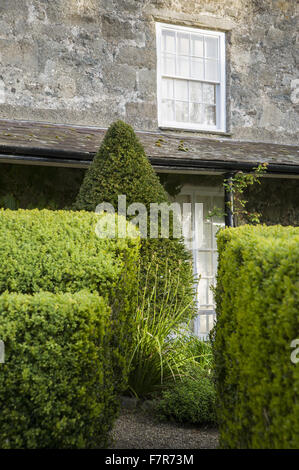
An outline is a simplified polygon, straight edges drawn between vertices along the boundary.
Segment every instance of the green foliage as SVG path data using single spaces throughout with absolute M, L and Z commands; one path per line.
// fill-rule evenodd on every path
M 174 197 L 179 194 L 181 190 L 183 185 L 182 180 L 182 175 L 178 174 L 166 173 L 161 173 L 159 176 L 160 183 L 161 183 L 166 191 L 169 195 Z
M 249 212 L 247 209 L 247 205 L 248 201 L 244 197 L 244 193 L 248 187 L 255 186 L 257 184 L 261 184 L 260 179 L 262 175 L 264 175 L 267 169 L 267 164 L 266 163 L 258 165 L 256 168 L 253 168 L 253 171 L 249 173 L 244 173 L 243 171 L 239 171 L 229 180 L 224 180 L 224 188 L 229 192 L 233 193 L 234 197 L 234 202 L 233 207 L 229 207 L 235 217 L 235 218 L 243 219 L 245 216 L 249 223 L 256 224 L 260 222 L 261 214 L 257 212 Z
M 28 211 L 22 210 L 16 211 L 0 210 L 0 294 L 5 291 L 32 294 L 42 290 L 54 293 L 65 292 L 75 292 L 84 289 L 95 292 L 106 298 L 112 309 L 113 331 L 112 344 L 115 363 L 114 371 L 116 384 L 119 389 L 123 388 L 126 379 L 127 359 L 131 346 L 137 284 L 136 266 L 139 260 L 139 238 L 100 239 L 94 231 L 100 219 L 98 214 L 80 212 L 39 210 Z
M 261 214 L 260 222 L 269 225 L 273 225 L 278 224 L 286 226 L 290 225 L 295 226 L 299 226 L 299 179 L 284 179 L 262 178 L 261 184 L 247 187 L 244 193 L 244 198 L 248 201 L 246 208 L 249 213 L 257 212 Z M 247 217 L 243 217 L 244 221 L 247 221 Z
M 96 206 L 102 202 L 109 202 L 117 211 L 119 195 L 126 195 L 128 206 L 133 203 L 144 203 L 149 213 L 150 203 L 169 203 L 168 196 L 151 166 L 146 156 L 143 148 L 131 127 L 121 121 L 116 121 L 108 130 L 100 148 L 86 174 L 75 204 L 77 210 L 95 211 Z M 179 275 L 181 280 L 178 290 L 178 295 L 190 309 L 185 314 L 195 314 L 194 304 L 192 302 L 194 294 L 194 283 L 191 257 L 185 248 L 182 239 L 174 239 L 170 234 L 170 238 L 143 239 L 141 246 L 141 273 L 142 279 L 141 290 L 147 281 L 152 287 L 158 278 L 159 282 L 157 290 L 157 295 L 162 303 L 164 278 L 171 274 L 175 279 Z M 148 265 L 152 265 L 152 271 L 148 271 Z M 158 277 L 156 275 L 156 266 L 158 266 Z
M 0 210 L 0 293 L 6 290 L 24 293 L 32 293 L 42 290 L 53 292 L 75 292 L 86 287 L 92 291 L 97 291 L 103 296 L 108 295 L 110 299 L 114 298 L 113 292 L 119 284 L 119 279 L 124 271 L 134 273 L 138 255 L 139 241 L 135 238 L 127 238 L 101 239 L 96 235 L 95 229 L 100 217 L 96 214 L 80 212 L 37 210 L 28 211 L 24 210 L 15 211 L 5 210 Z M 131 287 L 127 284 L 126 288 L 130 292 L 135 291 Z
M 245 173 L 241 171 L 236 172 L 233 177 L 224 180 L 223 186 L 225 190 L 233 195 L 233 203 L 229 201 L 226 204 L 226 211 L 228 210 L 233 213 L 235 225 L 238 225 L 244 218 L 249 223 L 256 224 L 260 222 L 261 214 L 255 211 L 247 211 L 248 200 L 244 199 L 244 195 L 248 189 L 253 186 L 256 187 L 256 184 L 261 184 L 260 177 L 264 175 L 267 169 L 267 163 L 258 165 L 252 172 Z M 210 211 L 208 216 L 211 217 L 215 216 L 218 217 L 225 216 L 226 212 L 221 211 L 216 207 Z
M 186 349 L 188 351 L 188 355 L 194 357 L 197 364 L 204 371 L 210 372 L 212 368 L 213 362 L 213 355 L 210 343 L 200 340 L 198 336 L 193 335 L 189 335 L 185 337 Z
M 159 284 L 157 271 L 154 286 L 147 282 L 142 292 L 142 296 L 138 298 L 138 305 L 134 319 L 136 325 L 133 332 L 133 345 L 132 353 L 129 363 L 130 368 L 129 381 L 129 389 L 135 396 L 144 397 L 161 388 L 166 382 L 182 375 L 187 365 L 195 361 L 194 357 L 189 354 L 190 346 L 186 334 L 189 325 L 185 323 L 187 306 L 178 297 L 178 290 L 180 282 L 180 277 L 166 276 L 163 283 L 163 293 L 162 302 L 158 299 L 157 292 Z
M 299 335 L 299 229 L 290 227 L 243 226 L 236 229 L 224 229 L 218 235 L 219 264 L 216 289 L 217 321 L 212 337 L 214 355 L 221 442 L 222 447 L 237 448 L 299 448 L 299 405 L 298 401 L 299 379 L 299 367 L 291 362 L 291 342 Z
M 155 413 L 160 420 L 174 421 L 183 424 L 190 423 L 199 425 L 208 424 L 216 425 L 216 395 L 214 385 L 210 376 L 202 371 L 199 366 L 193 367 L 190 372 L 192 375 L 186 375 L 171 385 L 165 390 L 162 391 L 161 398 L 155 402 Z
M 85 170 L 76 168 L 46 167 L 31 165 L 21 165 L 0 163 L 0 208 L 16 209 L 20 208 L 25 209 L 31 209 L 36 208 L 43 209 L 45 208 L 53 210 L 62 209 L 71 206 L 75 199 L 84 175 Z
M 143 148 L 131 126 L 128 125 L 121 121 L 118 121 L 111 125 L 106 134 L 99 150 L 96 155 L 92 164 L 87 171 L 81 187 L 74 207 L 78 210 L 94 211 L 97 205 L 103 201 L 111 203 L 117 211 L 118 199 L 118 195 L 126 194 L 127 198 L 127 205 L 131 204 L 135 202 L 140 202 L 144 204 L 148 207 L 151 202 L 155 202 L 159 203 L 167 201 L 167 196 L 159 180 L 145 154 Z
M 85 448 L 106 447 L 110 429 L 118 408 L 115 392 L 111 360 L 111 310 L 106 301 L 97 294 L 83 291 L 73 294 L 55 294 L 43 292 L 32 295 L 3 293 L 0 297 L 0 338 L 5 342 L 5 363 L 0 365 L 0 447 L 13 449 L 18 448 Z
M 0 198 L 0 207 L 2 207 L 6 209 L 17 210 L 19 207 L 19 203 L 13 195 L 14 194 L 8 193 L 1 197 Z

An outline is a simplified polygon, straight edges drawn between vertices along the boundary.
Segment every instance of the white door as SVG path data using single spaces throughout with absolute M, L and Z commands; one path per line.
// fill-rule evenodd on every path
M 216 319 L 214 297 L 211 287 L 215 286 L 217 267 L 217 253 L 216 234 L 219 228 L 225 226 L 224 216 L 217 216 L 209 217 L 209 213 L 215 208 L 219 209 L 224 213 L 224 194 L 222 188 L 198 187 L 184 186 L 182 190 L 175 200 L 181 204 L 186 203 L 191 203 L 192 211 L 192 220 L 185 220 L 183 230 L 186 246 L 193 253 L 193 262 L 195 275 L 200 278 L 196 287 L 196 299 L 198 310 L 198 315 L 194 322 L 194 333 L 202 339 L 207 339 L 209 333 L 213 326 Z M 191 226 L 193 231 L 193 237 L 191 234 Z M 196 209 L 197 217 L 195 217 L 195 211 Z

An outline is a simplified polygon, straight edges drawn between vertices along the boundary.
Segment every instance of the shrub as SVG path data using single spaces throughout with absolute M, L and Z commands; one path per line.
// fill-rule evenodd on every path
M 120 388 L 124 386 L 123 369 L 127 367 L 127 358 L 130 351 L 137 285 L 136 263 L 138 265 L 139 247 L 139 238 L 128 238 L 100 239 L 94 231 L 100 216 L 92 213 L 83 212 L 36 210 L 29 211 L 23 210 L 16 211 L 0 210 L 0 294 L 5 291 L 32 294 L 42 290 L 54 293 L 63 292 L 76 292 L 82 289 L 97 292 L 107 300 L 112 309 L 113 329 L 114 334 L 111 340 L 115 357 L 115 378 Z
M 217 411 L 220 425 L 221 447 L 238 448 L 299 448 L 299 405 L 298 401 L 299 379 L 299 367 L 291 362 L 291 341 L 297 337 L 299 332 L 299 229 L 291 227 L 242 226 L 236 229 L 225 229 L 218 234 L 219 263 L 216 292 L 217 314 L 217 323 L 212 337 L 215 360 L 215 371 L 219 406 Z
M 128 206 L 133 203 L 144 203 L 149 213 L 150 203 L 169 203 L 168 196 L 151 166 L 146 156 L 143 148 L 131 127 L 121 121 L 116 121 L 108 130 L 100 148 L 86 174 L 78 195 L 75 205 L 76 210 L 95 211 L 96 206 L 102 202 L 109 202 L 117 211 L 119 195 L 126 195 Z M 188 307 L 186 314 L 195 314 L 194 304 L 192 302 L 194 293 L 193 288 L 194 284 L 191 257 L 185 248 L 182 239 L 175 239 L 171 238 L 143 239 L 141 246 L 141 275 L 142 279 L 141 290 L 147 281 L 153 286 L 156 281 L 156 266 L 158 270 L 158 278 L 160 283 L 157 290 L 157 300 L 162 302 L 164 277 L 170 273 L 175 279 L 179 275 L 181 281 L 178 290 L 178 295 Z
M 81 187 L 74 207 L 78 210 L 94 211 L 97 205 L 102 201 L 110 202 L 116 209 L 118 204 L 118 195 L 125 194 L 127 197 L 127 203 L 140 202 L 144 204 L 148 207 L 151 202 L 155 202 L 160 203 L 168 201 L 166 193 L 146 156 L 143 148 L 131 126 L 128 125 L 121 121 L 118 121 L 111 125 L 106 134 L 101 146 L 94 159 L 87 171 Z
M 169 420 L 185 424 L 190 423 L 199 425 L 208 424 L 216 425 L 216 414 L 215 409 L 216 395 L 214 385 L 210 376 L 203 372 L 199 366 L 193 367 L 190 372 L 191 376 L 186 375 L 172 384 L 165 390 L 162 391 L 161 398 L 157 400 L 154 408 L 158 418 L 161 420 Z
M 1 364 L 0 385 L 0 448 L 89 448 L 106 446 L 108 433 L 117 411 L 117 403 L 111 363 L 111 310 L 106 301 L 97 294 L 82 291 L 74 294 L 55 294 L 42 292 L 32 295 L 3 293 L 0 297 L 0 338 L 5 342 L 5 364 Z
M 193 335 L 186 335 L 184 340 L 185 344 L 185 349 L 187 347 L 188 355 L 193 357 L 196 362 L 202 370 L 210 372 L 213 366 L 213 355 L 211 346 L 210 342 L 206 342 L 201 340 L 197 336 Z
M 153 287 L 147 282 L 142 293 L 138 300 L 138 304 L 134 318 L 135 326 L 132 337 L 133 343 L 132 354 L 129 360 L 129 389 L 136 397 L 145 397 L 158 390 L 169 380 L 174 380 L 182 375 L 189 363 L 196 363 L 193 354 L 195 347 L 191 350 L 190 346 L 192 342 L 190 336 L 189 325 L 185 323 L 187 306 L 183 301 L 178 299 L 178 287 L 181 279 L 167 275 L 162 283 L 163 294 L 162 301 L 157 301 L 157 290 L 160 284 L 156 274 L 156 281 Z

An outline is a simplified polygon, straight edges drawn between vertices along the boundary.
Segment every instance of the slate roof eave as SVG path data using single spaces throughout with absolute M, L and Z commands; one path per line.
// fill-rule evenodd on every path
M 239 141 L 226 138 L 203 138 L 196 135 L 159 132 L 136 131 L 147 155 L 154 167 L 175 167 L 188 169 L 199 168 L 210 168 L 227 170 L 232 169 L 250 169 L 258 163 L 268 163 L 269 171 L 299 174 L 299 146 L 275 144 L 264 142 L 257 142 Z M 28 121 L 0 120 L 0 162 L 23 160 L 29 162 L 38 161 L 51 163 L 55 165 L 55 162 L 73 165 L 88 166 L 101 142 L 107 129 L 93 127 Z

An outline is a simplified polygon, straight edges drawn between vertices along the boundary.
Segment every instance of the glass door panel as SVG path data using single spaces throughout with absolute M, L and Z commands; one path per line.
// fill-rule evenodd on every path
M 191 222 L 190 217 L 184 223 L 183 232 L 185 240 L 186 246 L 193 254 L 195 276 L 201 277 L 197 283 L 196 294 L 196 298 L 199 314 L 194 323 L 194 332 L 203 339 L 207 339 L 209 332 L 213 327 L 216 317 L 215 311 L 214 296 L 211 287 L 215 285 L 217 268 L 217 250 L 216 235 L 219 228 L 224 227 L 224 196 L 217 194 L 217 190 L 202 188 L 194 188 L 176 197 L 176 201 L 182 204 L 185 202 L 191 203 L 192 213 Z M 217 209 L 217 215 L 209 215 L 214 209 Z M 190 237 L 192 230 L 195 230 L 195 237 Z

